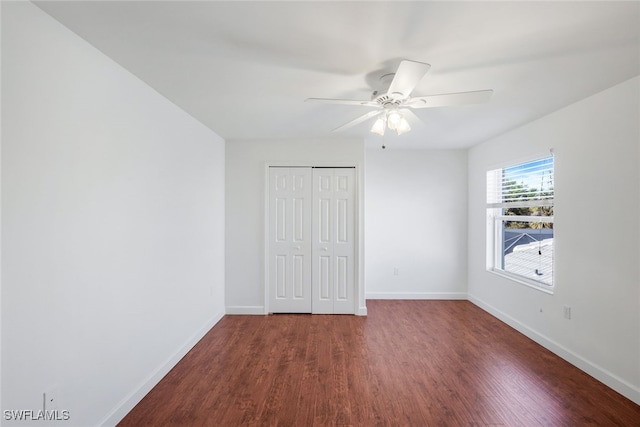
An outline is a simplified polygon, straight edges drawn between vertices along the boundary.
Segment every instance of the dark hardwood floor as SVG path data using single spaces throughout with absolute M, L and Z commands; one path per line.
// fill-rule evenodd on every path
M 368 317 L 312 315 L 225 316 L 125 418 L 118 426 L 468 426 L 498 425 L 517 426 L 640 426 L 640 407 L 597 381 L 467 301 L 384 301 L 368 300 Z

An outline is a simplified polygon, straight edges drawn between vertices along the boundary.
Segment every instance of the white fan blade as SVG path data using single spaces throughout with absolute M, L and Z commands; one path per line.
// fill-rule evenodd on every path
M 429 64 L 406 60 L 403 60 L 400 64 L 397 70 L 388 90 L 388 95 L 393 98 L 402 100 L 407 98 L 423 77 L 430 68 Z
M 349 105 L 362 106 L 373 107 L 377 107 L 380 105 L 374 101 L 354 100 L 337 99 L 315 98 L 307 98 L 305 101 L 320 103 L 336 104 Z
M 403 108 L 399 110 L 404 116 L 406 118 L 411 119 L 408 121 L 412 122 L 417 123 L 423 123 L 423 120 L 420 118 L 412 111 L 409 109 Z
M 435 95 L 419 97 L 415 97 L 408 100 L 403 106 L 414 108 L 426 108 L 446 106 L 456 106 L 486 102 L 491 96 L 494 90 L 479 90 L 481 91 L 476 91 L 456 93 Z
M 354 126 L 363 122 L 381 113 L 381 111 L 377 110 L 373 111 L 371 111 L 339 127 L 332 130 L 332 132 L 335 132 L 344 130 Z

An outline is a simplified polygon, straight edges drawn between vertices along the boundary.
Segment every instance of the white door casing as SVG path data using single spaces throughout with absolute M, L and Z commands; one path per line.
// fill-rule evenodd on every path
M 271 312 L 310 313 L 312 308 L 311 289 L 311 225 L 312 201 L 311 180 L 312 174 L 310 168 L 274 168 L 269 169 L 269 306 Z
M 355 170 L 351 168 L 313 168 L 313 199 L 312 238 L 312 312 L 319 314 L 353 314 L 355 309 L 354 299 L 355 273 L 354 275 L 355 223 L 354 207 L 355 201 Z

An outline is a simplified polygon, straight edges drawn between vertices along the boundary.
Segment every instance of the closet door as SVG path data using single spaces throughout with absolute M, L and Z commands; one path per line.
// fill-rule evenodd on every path
M 313 168 L 312 264 L 312 312 L 319 314 L 325 313 L 350 314 L 355 313 L 354 298 L 355 273 L 354 275 L 355 229 L 355 168 Z
M 291 313 L 310 313 L 312 309 L 311 278 L 311 220 L 312 214 L 311 168 L 282 168 L 272 167 L 269 171 L 269 306 L 270 312 Z

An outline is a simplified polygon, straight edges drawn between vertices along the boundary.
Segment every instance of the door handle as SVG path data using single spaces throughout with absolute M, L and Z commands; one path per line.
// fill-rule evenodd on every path
M 302 248 L 299 246 L 293 246 L 293 249 L 295 250 L 299 250 Z
M 324 251 L 328 251 L 328 248 L 326 247 L 321 247 L 320 250 Z

